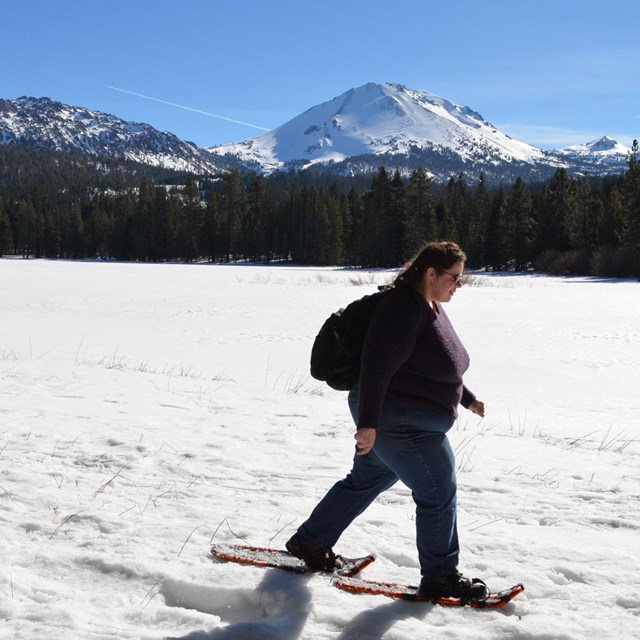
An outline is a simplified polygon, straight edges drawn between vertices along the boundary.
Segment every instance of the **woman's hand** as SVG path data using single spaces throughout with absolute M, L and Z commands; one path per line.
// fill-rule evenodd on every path
M 366 455 L 371 451 L 375 443 L 376 435 L 376 429 L 370 428 L 359 428 L 354 437 L 356 441 L 356 451 L 357 455 Z
M 469 406 L 469 410 L 475 414 L 481 416 L 479 417 L 484 417 L 485 413 L 485 408 L 484 403 L 478 400 L 476 400 Z

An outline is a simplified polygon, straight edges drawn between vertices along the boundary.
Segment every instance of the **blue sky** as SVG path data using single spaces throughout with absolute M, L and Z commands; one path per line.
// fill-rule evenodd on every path
M 512 137 L 547 149 L 580 143 L 608 134 L 627 145 L 640 136 L 640 3 L 636 0 L 528 0 L 443 1 L 417 0 L 234 0 L 141 0 L 93 2 L 89 0 L 3 0 L 0 10 L 0 99 L 42 95 L 65 103 L 97 109 L 128 120 L 145 122 L 203 146 L 239 141 L 279 125 L 311 107 L 368 82 L 398 82 L 414 89 L 426 90 L 468 106 Z

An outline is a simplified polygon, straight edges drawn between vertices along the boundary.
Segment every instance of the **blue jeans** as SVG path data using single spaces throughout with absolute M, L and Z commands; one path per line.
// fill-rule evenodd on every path
M 428 407 L 395 399 L 387 398 L 384 403 L 381 423 L 377 431 L 375 445 L 372 451 L 363 456 L 355 455 L 351 472 L 333 486 L 313 511 L 308 520 L 299 527 L 298 533 L 304 542 L 314 549 L 327 549 L 333 547 L 343 532 L 373 501 L 377 496 L 400 480 L 411 489 L 416 506 L 416 522 L 417 544 L 421 573 L 437 579 L 448 575 L 457 569 L 459 552 L 457 525 L 455 460 L 446 433 L 455 421 L 442 412 Z M 358 410 L 357 388 L 349 393 L 349 406 L 355 422 Z

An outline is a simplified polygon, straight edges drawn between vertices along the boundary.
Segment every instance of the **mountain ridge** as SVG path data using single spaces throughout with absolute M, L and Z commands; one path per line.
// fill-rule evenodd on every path
M 474 178 L 482 174 L 496 180 L 516 174 L 535 179 L 548 177 L 560 167 L 566 167 L 573 173 L 602 174 L 625 170 L 627 148 L 614 141 L 605 158 L 600 147 L 586 148 L 580 152 L 570 149 L 546 151 L 512 138 L 487 121 L 476 111 L 459 103 L 425 91 L 412 89 L 397 83 L 367 83 L 311 108 L 269 132 L 240 142 L 208 148 L 210 152 L 253 169 L 267 172 L 289 167 L 310 170 L 321 164 L 326 170 L 342 173 L 373 171 L 381 164 L 404 171 L 411 171 L 419 160 L 435 180 L 445 181 L 453 174 L 464 172 Z M 605 135 L 598 140 L 612 140 Z
M 201 173 L 217 173 L 226 166 L 223 161 L 215 159 L 194 144 L 180 139 L 170 132 L 161 132 L 148 124 L 122 120 L 116 116 L 95 110 L 65 104 L 46 97 L 38 98 L 23 96 L 13 100 L 0 100 L 0 144 L 20 144 L 36 149 L 48 149 L 62 151 L 74 151 L 102 157 L 124 159 L 164 168 Z
M 372 173 L 382 165 L 407 173 L 420 166 L 435 180 L 442 182 L 462 172 L 474 179 L 482 175 L 496 183 L 518 177 L 531 180 L 546 179 L 562 166 L 572 174 L 604 175 L 625 171 L 630 149 L 606 135 L 587 143 L 546 151 L 514 139 L 501 131 L 469 107 L 426 91 L 411 89 L 402 84 L 370 82 L 310 108 L 267 133 L 235 143 L 206 148 L 181 140 L 171 132 L 161 132 L 146 123 L 130 122 L 99 111 L 69 105 L 46 98 L 22 97 L 11 100 L 0 100 L 0 144 L 21 144 L 35 149 L 44 148 L 132 160 L 155 166 L 203 174 L 215 175 L 233 166 L 262 173 L 292 169 L 350 175 Z
M 476 151 L 473 147 L 481 147 L 484 143 L 504 160 L 532 161 L 543 157 L 543 152 L 528 144 L 515 141 L 484 120 L 478 113 L 465 106 L 427 92 L 409 89 L 403 85 L 390 83 L 380 84 L 368 83 L 311 108 L 274 130 L 238 143 L 209 148 L 212 153 L 235 155 L 268 167 L 278 168 L 291 162 L 301 161 L 307 166 L 317 163 L 339 162 L 355 156 L 366 155 L 405 154 L 411 149 L 428 147 L 455 149 L 464 160 L 470 160 Z

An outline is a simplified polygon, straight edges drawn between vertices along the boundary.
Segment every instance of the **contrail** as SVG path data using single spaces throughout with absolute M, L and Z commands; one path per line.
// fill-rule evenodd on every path
M 112 86 L 105 85 L 107 88 L 143 98 L 179 108 L 198 113 L 217 118 L 223 120 L 242 125 L 264 131 L 270 131 L 270 129 L 261 126 L 226 117 L 216 114 L 182 105 L 156 98 Z

